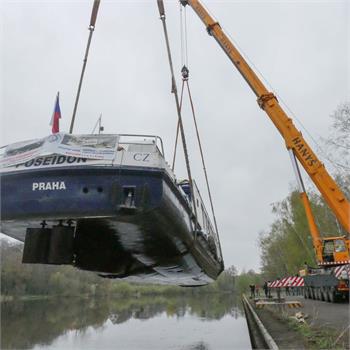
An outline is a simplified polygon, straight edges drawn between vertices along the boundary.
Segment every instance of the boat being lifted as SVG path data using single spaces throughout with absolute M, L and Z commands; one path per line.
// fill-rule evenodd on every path
M 42 139 L 18 143 L 3 147 L 0 160 L 1 192 L 1 216 L 3 233 L 24 242 L 23 263 L 68 264 L 84 270 L 94 271 L 104 277 L 190 286 L 205 285 L 217 277 L 224 268 L 218 235 L 213 227 L 195 182 L 192 194 L 187 180 L 178 183 L 173 172 L 165 160 L 162 140 L 159 136 L 122 134 L 116 135 L 76 135 L 57 133 Z

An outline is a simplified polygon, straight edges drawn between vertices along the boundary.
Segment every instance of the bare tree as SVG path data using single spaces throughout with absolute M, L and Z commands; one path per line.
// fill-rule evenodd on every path
M 335 111 L 331 115 L 332 122 L 329 136 L 323 140 L 323 142 L 327 148 L 328 159 L 336 166 L 339 171 L 345 174 L 350 170 L 350 103 L 348 100 L 347 102 L 340 104 Z

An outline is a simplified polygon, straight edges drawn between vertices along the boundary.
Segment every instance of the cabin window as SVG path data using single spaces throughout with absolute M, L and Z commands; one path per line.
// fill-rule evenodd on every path
M 334 248 L 335 252 L 344 252 L 346 251 L 345 242 L 342 240 L 338 239 L 334 241 Z
M 332 241 L 326 241 L 324 242 L 323 251 L 323 258 L 325 262 L 333 262 L 334 260 L 334 254 L 333 256 L 334 250 L 334 241 L 330 240 Z
M 134 152 L 151 153 L 155 153 L 156 151 L 156 145 L 154 144 L 129 144 L 128 149 L 129 152 Z
M 324 247 L 323 251 L 325 255 L 328 255 L 333 254 L 334 250 L 334 242 L 332 241 L 326 241 L 325 240 Z

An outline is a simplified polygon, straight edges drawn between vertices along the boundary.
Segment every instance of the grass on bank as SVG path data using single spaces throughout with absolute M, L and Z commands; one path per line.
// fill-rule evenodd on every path
M 323 327 L 322 328 L 318 327 L 312 326 L 306 323 L 300 323 L 295 320 L 291 320 L 289 317 L 288 322 L 291 328 L 292 328 L 302 335 L 310 346 L 310 349 L 344 349 L 348 348 L 349 344 L 348 339 L 348 327 L 341 332 L 329 328 Z

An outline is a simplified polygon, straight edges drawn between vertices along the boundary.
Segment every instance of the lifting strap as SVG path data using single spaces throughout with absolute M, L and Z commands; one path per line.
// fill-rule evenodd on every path
M 181 101 L 180 106 L 182 106 L 183 97 L 184 85 L 186 85 L 187 90 L 191 108 L 194 124 L 195 125 L 196 135 L 199 147 L 201 158 L 203 170 L 205 177 L 207 189 L 208 194 L 215 228 L 215 229 L 218 234 L 218 229 L 211 193 L 208 176 L 205 163 L 204 154 L 201 141 L 195 112 L 194 105 L 190 88 L 188 80 L 189 80 L 189 69 L 184 65 L 181 71 L 182 75 L 182 80 Z M 177 125 L 177 129 L 175 142 L 173 162 L 172 169 L 174 170 L 175 161 L 177 145 L 179 133 L 179 122 Z
M 199 132 L 195 113 L 194 106 L 190 89 L 189 84 L 187 78 L 186 83 L 187 89 L 190 103 L 193 117 L 193 119 L 195 126 L 197 139 L 201 156 L 201 158 L 203 170 L 205 177 L 208 194 L 210 202 L 213 219 L 216 232 L 218 233 L 218 229 L 217 224 L 211 193 L 209 183 L 208 176 L 206 168 L 203 150 Z
M 182 67 L 181 71 L 182 79 L 182 83 L 181 96 L 180 107 L 182 107 L 184 88 L 186 84 L 187 91 L 196 132 L 197 140 L 199 147 L 201 158 L 203 170 L 205 177 L 206 185 L 211 208 L 215 231 L 218 245 L 219 245 L 220 254 L 222 254 L 220 242 L 218 236 L 218 228 L 216 218 L 209 182 L 208 176 L 205 163 L 204 154 L 201 141 L 197 123 L 195 110 L 189 83 L 188 55 L 187 38 L 187 30 L 186 7 L 184 13 L 182 10 L 183 6 L 180 5 L 180 26 L 181 48 Z M 175 164 L 176 154 L 179 132 L 179 122 L 177 127 L 172 168 L 174 171 Z
M 171 53 L 168 35 L 166 23 L 166 19 L 164 5 L 163 0 L 157 0 L 158 7 L 161 21 L 162 21 L 163 29 L 165 38 L 169 64 L 170 68 L 172 84 L 172 92 L 174 95 L 175 99 L 178 118 L 179 130 L 180 128 L 182 142 L 186 164 L 187 171 L 191 192 L 192 194 L 191 199 L 194 212 L 194 220 L 195 224 L 194 226 L 195 240 L 197 236 L 197 230 L 198 226 L 197 215 L 196 203 L 194 199 L 194 192 L 193 181 L 191 173 L 189 158 L 188 153 L 185 136 L 184 129 L 182 121 L 181 108 L 178 95 L 176 83 L 173 66 Z M 192 223 L 192 220 L 189 221 Z
M 176 135 L 174 149 L 172 165 L 172 169 L 174 172 L 176 156 L 177 152 L 177 147 L 179 132 L 179 125 L 180 127 L 179 121 L 177 122 Z M 182 110 L 183 95 L 185 83 L 183 79 L 182 84 L 180 99 L 180 110 Z

